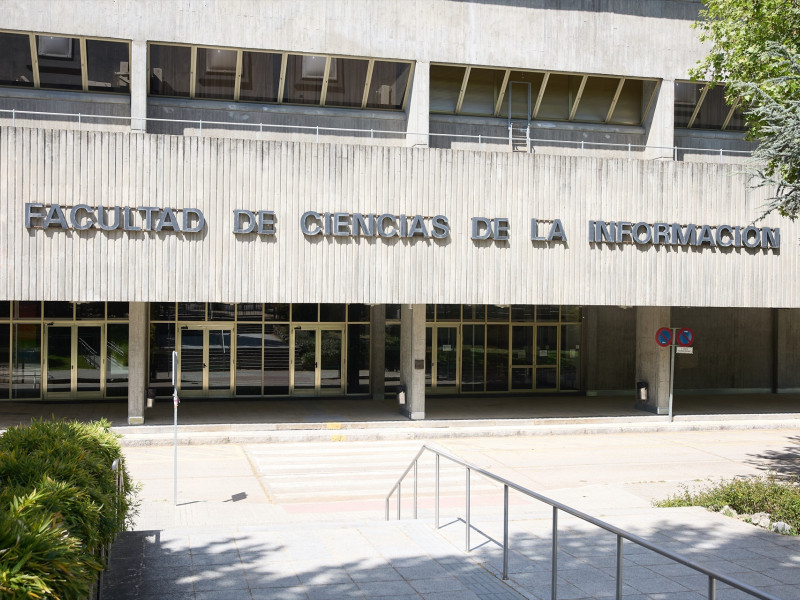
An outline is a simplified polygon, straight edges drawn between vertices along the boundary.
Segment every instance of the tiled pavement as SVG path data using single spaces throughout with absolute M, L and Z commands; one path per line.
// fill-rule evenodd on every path
M 105 585 L 105 600 L 222 600 L 374 598 L 444 600 L 550 598 L 551 523 L 545 513 L 529 514 L 511 524 L 508 582 L 502 581 L 501 522 L 484 513 L 474 519 L 470 553 L 464 553 L 465 530 L 462 519 L 444 519 L 438 533 L 429 520 L 293 523 L 219 528 L 193 527 L 123 533 L 114 547 Z M 677 509 L 642 509 L 605 517 L 608 521 L 705 566 L 785 600 L 800 599 L 800 541 L 794 537 L 780 536 L 699 508 Z M 577 520 L 563 516 L 559 521 L 558 598 L 569 600 L 615 597 L 616 537 Z M 699 600 L 707 597 L 708 578 L 654 552 L 624 542 L 623 595 L 625 599 Z M 719 583 L 716 595 L 720 600 L 746 598 L 745 594 Z

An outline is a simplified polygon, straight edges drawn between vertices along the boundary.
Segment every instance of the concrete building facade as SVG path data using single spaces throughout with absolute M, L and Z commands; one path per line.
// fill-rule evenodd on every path
M 758 221 L 768 190 L 750 188 L 741 166 L 751 151 L 740 110 L 723 103 L 724 86 L 690 81 L 687 72 L 705 52 L 690 26 L 701 5 L 695 1 L 596 2 L 243 0 L 116 3 L 88 0 L 74 3 L 0 1 L 0 326 L 0 399 L 127 398 L 131 423 L 143 422 L 146 396 L 171 395 L 172 353 L 178 352 L 178 389 L 184 397 L 385 396 L 403 389 L 408 416 L 421 419 L 438 394 L 582 394 L 633 392 L 640 381 L 649 386 L 638 402 L 655 413 L 668 411 L 671 347 L 656 338 L 663 327 L 695 350 L 675 360 L 675 388 L 685 391 L 797 392 L 800 382 L 797 225 L 774 215 Z

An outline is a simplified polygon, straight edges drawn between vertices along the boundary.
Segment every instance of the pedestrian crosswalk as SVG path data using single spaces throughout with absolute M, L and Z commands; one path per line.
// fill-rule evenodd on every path
M 273 502 L 278 504 L 310 502 L 370 500 L 383 501 L 391 488 L 411 462 L 421 446 L 420 441 L 370 441 L 338 443 L 334 442 L 266 444 L 248 445 L 245 450 L 255 471 Z M 441 458 L 440 463 L 440 497 L 444 500 L 464 497 L 466 486 L 466 469 Z M 419 479 L 417 487 L 420 498 L 431 499 L 435 493 L 435 456 L 427 451 L 419 460 L 417 474 Z M 473 497 L 502 494 L 501 486 L 474 474 L 470 478 L 471 493 Z M 414 472 L 412 467 L 402 484 L 402 497 L 411 500 L 414 486 Z

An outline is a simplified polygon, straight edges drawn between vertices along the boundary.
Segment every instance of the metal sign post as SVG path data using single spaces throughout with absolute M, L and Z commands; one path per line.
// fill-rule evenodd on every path
M 173 392 L 174 414 L 174 505 L 177 506 L 177 491 L 178 487 L 177 480 L 177 461 L 178 457 L 177 450 L 178 414 L 178 406 L 179 402 L 177 388 L 178 356 L 177 351 L 173 351 L 172 356 L 172 374 Z
M 656 343 L 663 348 L 669 346 L 671 355 L 670 360 L 669 391 L 669 401 L 668 414 L 669 422 L 673 422 L 673 398 L 674 376 L 674 365 L 676 351 L 679 347 L 682 353 L 692 354 L 691 347 L 695 339 L 693 330 L 686 328 L 672 328 L 662 327 L 656 333 Z

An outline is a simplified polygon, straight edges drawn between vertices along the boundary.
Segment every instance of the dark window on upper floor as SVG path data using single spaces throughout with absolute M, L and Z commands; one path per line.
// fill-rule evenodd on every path
M 732 105 L 728 105 L 725 99 L 725 84 L 714 85 L 704 82 L 675 81 L 674 117 L 675 128 L 736 131 L 742 131 L 747 129 L 738 98 Z

